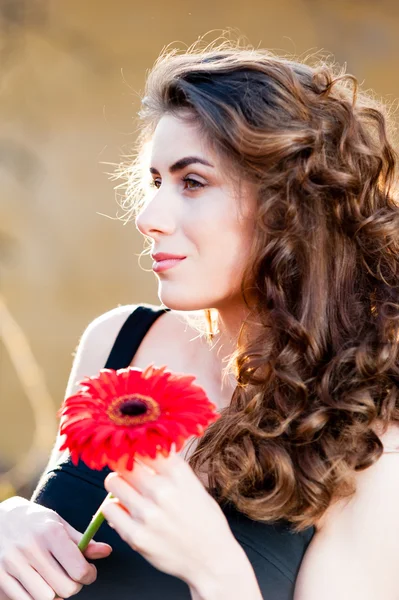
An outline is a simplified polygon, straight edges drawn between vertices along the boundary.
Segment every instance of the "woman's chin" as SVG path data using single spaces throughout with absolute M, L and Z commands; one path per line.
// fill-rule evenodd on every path
M 207 300 L 204 297 L 203 301 L 193 294 L 186 296 L 182 294 L 170 294 L 166 293 L 162 290 L 158 290 L 158 296 L 163 305 L 173 310 L 180 311 L 196 311 L 203 310 L 209 307 L 211 305 L 205 301 Z

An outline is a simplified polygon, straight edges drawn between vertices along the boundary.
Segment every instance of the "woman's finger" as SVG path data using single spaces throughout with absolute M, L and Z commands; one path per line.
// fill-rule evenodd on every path
M 151 498 L 154 490 L 159 484 L 160 478 L 153 469 L 136 461 L 135 463 L 133 471 L 124 470 L 117 473 L 144 496 Z
M 105 480 L 105 488 L 115 496 L 128 511 L 132 517 L 143 521 L 145 520 L 146 508 L 148 505 L 149 500 L 144 498 L 135 488 L 124 480 L 121 476 L 116 473 L 110 473 Z
M 122 506 L 120 505 L 118 500 L 114 499 L 110 499 L 103 503 L 102 512 L 111 527 L 115 529 L 123 540 L 135 550 L 139 550 L 143 555 L 146 550 L 143 543 L 144 541 L 142 527 L 139 523 L 135 522 Z
M 105 558 L 109 556 L 112 551 L 112 547 L 107 543 L 91 540 L 88 546 L 82 554 L 87 558 L 92 559 L 96 559 Z M 83 534 L 74 528 L 64 520 L 63 525 L 73 542 L 78 545 L 82 538 Z
M 79 583 L 85 585 L 90 585 L 97 579 L 97 570 L 95 566 L 87 561 L 75 543 L 70 538 L 66 538 L 62 547 L 58 544 L 50 544 L 49 548 L 56 559 L 66 571 L 70 578 Z
M 127 471 L 127 473 L 134 474 L 136 467 L 136 463 L 139 464 L 145 468 L 149 468 L 157 474 L 170 476 L 174 474 L 180 465 L 184 468 L 186 463 L 181 455 L 177 453 L 175 444 L 173 442 L 170 454 L 166 457 L 159 453 L 153 458 L 146 456 L 139 456 L 139 458 L 135 458 L 135 464 L 132 472 Z
M 16 579 L 3 571 L 0 575 L 0 600 L 32 600 L 32 597 Z M 3 596 L 2 592 L 6 593 L 6 597 Z
M 29 556 L 29 563 L 39 572 L 42 577 L 54 591 L 59 596 L 62 598 L 67 598 L 79 592 L 82 588 L 82 584 L 68 576 L 59 563 L 49 551 L 38 548 L 34 555 Z
M 55 596 L 55 592 L 33 567 L 28 568 L 22 556 L 21 560 L 13 562 L 9 569 L 9 574 L 17 580 L 34 600 L 52 600 Z
M 54 530 L 53 534 L 48 541 L 48 551 L 54 556 L 49 564 L 49 569 L 53 577 L 58 575 L 64 569 L 69 578 L 74 581 L 84 585 L 88 585 L 94 582 L 97 576 L 97 571 L 94 565 L 90 564 L 85 558 L 75 543 L 70 537 L 64 526 L 60 524 L 60 527 Z

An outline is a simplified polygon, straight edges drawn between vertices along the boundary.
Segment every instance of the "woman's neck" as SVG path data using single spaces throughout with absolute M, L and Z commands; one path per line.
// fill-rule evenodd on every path
M 238 341 L 242 325 L 249 314 L 249 310 L 244 305 L 234 306 L 230 305 L 227 307 L 218 309 L 218 329 L 213 338 L 210 349 L 215 378 L 221 377 L 221 389 L 228 395 L 232 393 L 236 386 L 236 378 L 231 368 L 226 370 L 230 358 L 237 348 Z
M 218 331 L 214 337 L 215 341 L 218 346 L 223 347 L 223 352 L 226 354 L 231 354 L 236 349 L 242 325 L 249 315 L 249 310 L 245 305 L 241 304 L 235 305 L 229 304 L 227 307 L 218 308 Z

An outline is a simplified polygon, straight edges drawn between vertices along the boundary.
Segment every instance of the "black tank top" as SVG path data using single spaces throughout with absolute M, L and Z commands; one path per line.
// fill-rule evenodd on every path
M 267 524 L 251 520 L 229 504 L 220 505 L 235 537 L 246 553 L 254 568 L 264 600 L 292 600 L 295 580 L 304 553 L 314 533 L 314 527 L 299 533 L 292 532 L 290 524 L 282 521 L 274 524 Z M 108 558 L 92 561 L 96 564 L 98 575 L 96 582 L 83 588 L 75 597 L 80 599 L 99 600 L 190 600 L 191 596 L 188 585 L 180 579 L 158 570 L 137 552 L 131 549 L 105 521 L 94 538 L 98 541 L 108 542 L 114 549 Z M 101 471 L 90 470 L 82 461 L 75 467 L 68 456 L 47 473 L 40 488 L 36 491 L 33 501 L 54 510 L 79 531 L 83 532 L 107 494 L 103 485 L 105 477 L 110 471 L 107 467 Z M 128 367 L 144 336 L 156 319 L 169 309 L 143 305 L 136 308 L 129 316 L 121 328 L 107 361 L 104 367 L 114 369 Z

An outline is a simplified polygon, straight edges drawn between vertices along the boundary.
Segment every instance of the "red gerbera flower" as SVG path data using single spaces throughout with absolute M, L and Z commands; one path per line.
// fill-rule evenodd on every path
M 67 436 L 60 450 L 69 449 L 73 463 L 77 465 L 80 458 L 89 468 L 99 470 L 108 465 L 113 470 L 124 469 L 133 470 L 135 454 L 154 458 L 159 451 L 165 456 L 169 455 L 173 442 L 176 446 L 176 453 L 182 448 L 186 439 L 193 435 L 199 437 L 203 434 L 205 428 L 221 416 L 216 411 L 216 406 L 210 402 L 202 388 L 194 383 L 195 376 L 172 373 L 165 366 L 158 368 L 151 365 L 143 371 L 132 367 L 117 370 L 101 369 L 98 375 L 86 378 L 79 383 L 82 387 L 80 391 L 65 400 L 58 414 L 61 418 L 60 433 Z

